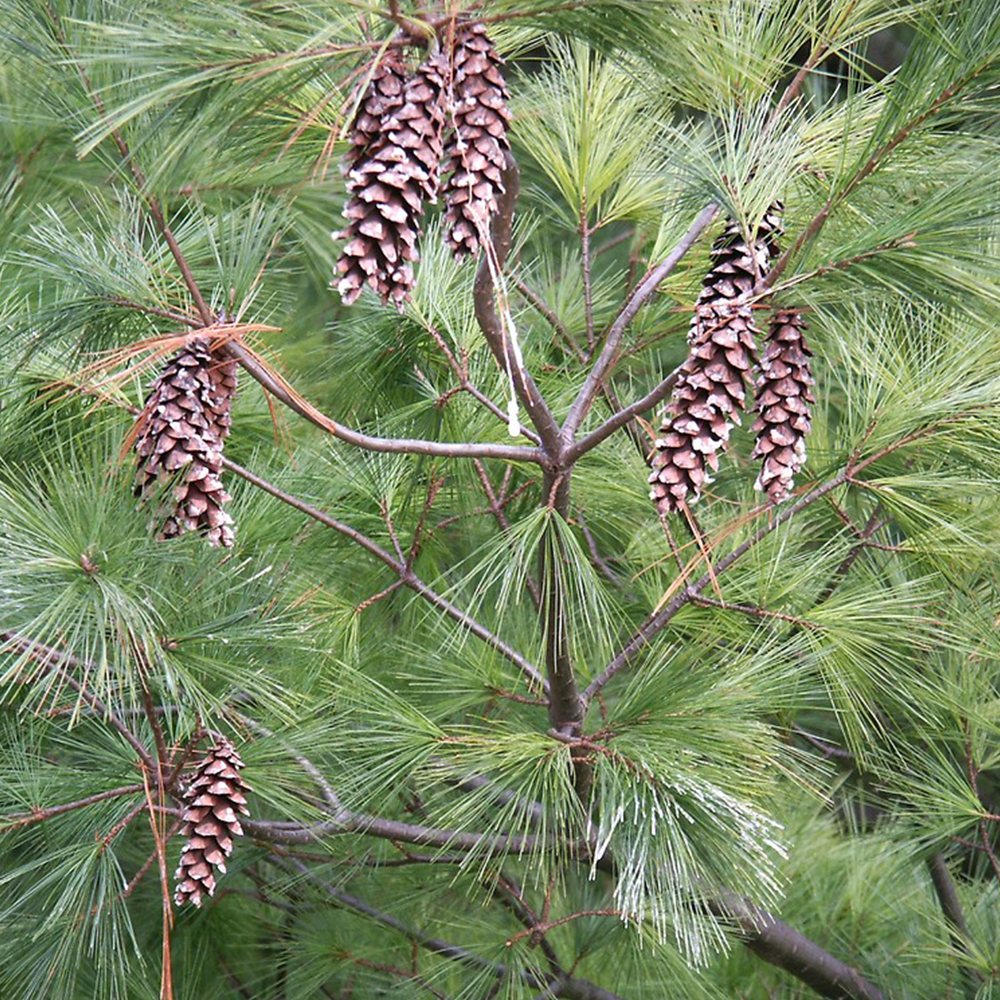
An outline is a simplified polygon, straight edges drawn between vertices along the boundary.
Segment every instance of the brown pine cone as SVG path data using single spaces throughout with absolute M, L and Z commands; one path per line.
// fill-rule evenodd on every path
M 767 274 L 772 258 L 779 252 L 777 239 L 781 232 L 779 202 L 770 207 L 759 227 L 751 250 L 737 222 L 730 221 L 711 249 L 713 263 L 697 301 L 688 337 L 690 349 L 665 412 L 651 463 L 650 496 L 662 515 L 680 510 L 682 503 L 696 503 L 703 487 L 713 481 L 709 473 L 718 469 L 720 451 L 727 446 L 732 425 L 740 422 L 739 412 L 746 404 L 745 377 L 756 361 L 755 324 L 750 298 L 757 280 Z
M 224 489 L 221 477 L 223 445 L 231 424 L 231 406 L 237 383 L 235 362 L 212 354 L 207 339 L 200 338 L 190 341 L 175 354 L 152 385 L 139 421 L 135 449 L 140 459 L 135 493 L 146 500 L 166 481 L 175 480 L 159 537 L 164 539 L 195 530 L 202 532 L 212 546 L 232 546 L 234 537 L 232 518 L 222 507 L 231 498 Z
M 448 178 L 445 187 L 446 212 L 444 221 L 447 240 L 456 257 L 478 253 L 481 227 L 488 226 L 490 218 L 498 209 L 498 197 L 505 191 L 502 176 L 506 150 L 510 148 L 507 133 L 510 115 L 507 105 L 508 94 L 500 68 L 502 61 L 496 52 L 483 24 L 462 24 L 457 28 L 452 59 L 452 91 L 451 111 L 454 127 L 446 148 Z
M 811 428 L 810 406 L 815 400 L 810 387 L 813 383 L 810 360 L 811 355 L 804 333 L 806 325 L 800 313 L 792 309 L 778 309 L 772 318 L 756 384 L 755 410 L 759 413 L 751 429 L 758 435 L 751 457 L 764 460 L 754 488 L 766 492 L 773 504 L 787 499 L 794 487 L 794 477 L 806 462 L 805 439 Z
M 204 895 L 213 896 L 216 886 L 216 873 L 226 873 L 226 859 L 232 854 L 233 838 L 244 835 L 238 815 L 248 815 L 246 793 L 252 790 L 238 773 L 245 766 L 230 740 L 220 737 L 201 763 L 184 792 L 184 835 L 187 839 L 182 851 L 179 866 L 176 872 L 175 902 L 179 907 L 188 902 L 200 908 Z
M 347 185 L 352 194 L 343 211 L 350 224 L 340 236 L 348 240 L 337 263 L 338 272 L 343 275 L 337 286 L 346 304 L 354 303 L 366 283 L 376 290 L 384 302 L 392 301 L 401 312 L 414 283 L 412 263 L 420 258 L 416 247 L 425 200 L 436 201 L 443 142 L 444 114 L 441 98 L 443 84 L 438 61 L 430 60 L 403 84 L 399 69 L 388 65 L 379 80 L 381 88 L 387 87 L 390 74 L 400 87 L 399 99 L 374 98 L 356 122 Z M 377 107 L 384 108 L 376 134 L 369 131 Z

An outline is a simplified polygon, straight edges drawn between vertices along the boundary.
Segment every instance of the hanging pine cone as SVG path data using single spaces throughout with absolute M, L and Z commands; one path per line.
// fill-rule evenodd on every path
M 164 483 L 174 479 L 170 512 L 166 515 L 159 537 L 166 539 L 194 530 L 201 531 L 212 546 L 232 546 L 234 536 L 232 518 L 222 507 L 230 498 L 221 481 L 222 446 L 231 425 L 231 406 L 237 383 L 235 362 L 213 355 L 205 338 L 191 340 L 175 354 L 153 384 L 139 420 L 135 448 L 140 460 L 135 494 L 147 499 Z
M 758 414 L 752 428 L 757 436 L 752 458 L 763 459 L 761 470 L 754 488 L 765 492 L 773 503 L 781 502 L 789 496 L 794 486 L 794 477 L 806 462 L 805 439 L 811 428 L 809 404 L 815 401 L 810 387 L 813 383 L 810 361 L 811 354 L 804 335 L 806 325 L 800 313 L 791 309 L 778 309 L 772 318 L 756 384 L 756 410 Z
M 745 377 L 756 361 L 755 324 L 750 298 L 757 280 L 767 274 L 772 258 L 779 252 L 777 240 L 782 231 L 779 215 L 782 205 L 778 201 L 770 207 L 759 225 L 752 249 L 747 243 L 738 224 L 732 220 L 710 250 L 713 262 L 695 307 L 688 337 L 690 348 L 664 416 L 651 463 L 650 496 L 662 515 L 680 510 L 682 503 L 696 503 L 703 487 L 713 482 L 709 472 L 718 470 L 720 451 L 727 446 L 732 425 L 740 422 L 738 411 L 745 408 L 746 393 Z
M 445 189 L 446 210 L 445 221 L 446 238 L 456 257 L 478 253 L 481 227 L 485 227 L 498 208 L 498 198 L 504 191 L 502 172 L 509 143 L 507 132 L 510 115 L 507 105 L 508 94 L 500 68 L 502 61 L 495 50 L 483 24 L 463 24 L 456 29 L 452 65 L 452 98 L 451 109 L 454 127 L 446 148 L 449 175 Z
M 213 896 L 216 886 L 216 873 L 226 873 L 226 860 L 232 853 L 234 837 L 242 836 L 244 832 L 237 816 L 248 815 L 246 793 L 252 790 L 238 773 L 245 766 L 230 740 L 220 737 L 201 763 L 184 792 L 184 835 L 187 839 L 182 851 L 179 866 L 176 872 L 175 902 L 180 906 L 189 901 L 197 907 L 201 907 L 203 895 Z
M 346 304 L 354 303 L 366 283 L 378 292 L 384 302 L 392 301 L 401 311 L 414 283 L 412 263 L 419 259 L 417 244 L 425 201 L 435 201 L 439 182 L 439 162 L 442 156 L 444 115 L 441 99 L 443 84 L 438 61 L 430 59 L 404 84 L 401 66 L 383 63 L 356 117 L 348 163 L 348 187 L 352 194 L 343 212 L 350 224 L 340 236 L 348 240 L 336 267 L 343 276 L 337 286 Z M 379 111 L 377 130 L 373 127 Z

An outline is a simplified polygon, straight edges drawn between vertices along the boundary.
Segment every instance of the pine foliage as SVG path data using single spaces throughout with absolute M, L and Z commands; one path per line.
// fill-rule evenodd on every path
M 993 0 L 669 0 L 243 3 L 238 0 L 7 0 L 0 46 L 0 993 L 4 1000 L 487 997 L 986 999 L 1000 994 L 1000 815 L 998 565 L 1000 554 L 1000 15 Z

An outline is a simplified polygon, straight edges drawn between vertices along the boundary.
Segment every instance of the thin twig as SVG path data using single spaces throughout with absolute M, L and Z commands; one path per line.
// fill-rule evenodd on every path
M 31 812 L 10 814 L 0 817 L 0 834 L 26 826 L 45 821 L 56 816 L 106 800 L 136 793 L 143 790 L 143 785 L 140 783 L 128 785 L 94 794 L 78 800 L 54 806 L 33 808 Z
M 685 235 L 665 258 L 629 296 L 625 305 L 608 330 L 603 349 L 586 379 L 570 409 L 563 427 L 564 436 L 570 437 L 576 432 L 613 364 L 624 332 L 639 310 L 654 293 L 658 286 L 673 270 L 710 224 L 718 210 L 718 205 L 712 201 L 700 212 Z
M 595 332 L 593 310 L 593 300 L 591 284 L 591 261 L 590 242 L 591 230 L 588 223 L 586 203 L 586 193 L 584 192 L 581 204 L 579 223 L 579 232 L 581 240 L 581 253 L 587 348 L 588 356 L 592 355 L 595 345 Z
M 546 681 L 529 661 L 480 623 L 439 594 L 416 575 L 414 571 L 362 533 L 277 487 L 229 459 L 223 458 L 223 466 L 259 488 L 317 521 L 349 538 L 397 573 L 405 584 L 461 625 L 469 632 L 485 642 L 519 668 L 534 688 L 547 690 Z

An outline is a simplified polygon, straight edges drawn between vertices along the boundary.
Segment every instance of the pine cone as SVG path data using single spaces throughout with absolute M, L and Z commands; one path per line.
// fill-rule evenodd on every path
M 411 264 L 420 258 L 416 247 L 425 201 L 436 201 L 443 142 L 444 112 L 441 101 L 443 84 L 438 61 L 430 60 L 403 84 L 400 68 L 386 63 L 378 79 L 378 94 L 366 99 L 356 120 L 349 161 L 348 187 L 352 194 L 343 212 L 351 222 L 341 236 L 348 240 L 336 267 L 342 276 L 337 286 L 346 304 L 354 303 L 366 283 L 377 291 L 385 303 L 391 299 L 401 312 L 415 281 Z M 376 110 L 383 109 L 376 133 L 371 130 Z
M 688 337 L 690 348 L 664 416 L 652 463 L 650 496 L 661 514 L 676 512 L 684 502 L 696 503 L 703 487 L 713 481 L 709 473 L 718 469 L 720 451 L 727 446 L 732 425 L 740 422 L 738 411 L 745 408 L 746 394 L 745 376 L 756 362 L 755 324 L 750 298 L 757 280 L 768 272 L 771 260 L 779 251 L 777 240 L 782 231 L 779 216 L 782 206 L 779 201 L 770 207 L 759 225 L 752 250 L 746 243 L 739 225 L 731 220 L 711 250 L 713 263 L 697 301 Z
M 164 539 L 195 530 L 203 532 L 212 546 L 232 546 L 234 537 L 232 517 L 222 509 L 231 496 L 224 490 L 221 478 L 222 447 L 231 425 L 231 406 L 237 383 L 235 362 L 212 354 L 207 339 L 199 338 L 188 343 L 176 353 L 152 385 L 140 419 L 135 448 L 140 459 L 136 494 L 147 499 L 160 483 L 176 478 L 172 493 L 172 509 L 166 516 L 159 537 Z
M 226 859 L 232 854 L 233 838 L 244 835 L 237 815 L 248 815 L 246 793 L 252 790 L 241 777 L 242 760 L 230 741 L 221 737 L 199 766 L 184 793 L 185 842 L 176 874 L 175 903 L 180 906 L 189 901 L 200 908 L 204 894 L 213 896 L 216 886 L 216 871 L 223 875 L 226 871 Z
M 779 309 L 773 314 L 756 384 L 755 410 L 759 413 L 751 429 L 758 435 L 751 457 L 763 459 L 762 467 L 754 488 L 765 492 L 774 504 L 788 498 L 794 486 L 794 477 L 806 461 L 805 439 L 811 428 L 809 404 L 815 401 L 810 387 L 813 383 L 810 361 L 811 354 L 804 335 L 806 325 L 800 313 L 791 309 Z
M 498 207 L 498 197 L 505 191 L 502 179 L 506 150 L 510 148 L 506 132 L 511 117 L 507 105 L 508 94 L 500 68 L 502 62 L 486 32 L 484 24 L 463 24 L 457 29 L 453 53 L 452 90 L 452 113 L 455 127 L 446 147 L 449 175 L 445 189 L 446 210 L 445 217 L 446 238 L 456 257 L 479 252 L 480 226 L 486 226 Z

